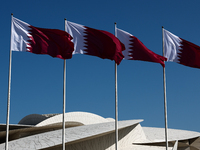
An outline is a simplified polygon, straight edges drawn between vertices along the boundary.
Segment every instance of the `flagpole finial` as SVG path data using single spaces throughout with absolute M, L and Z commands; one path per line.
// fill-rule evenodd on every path
M 115 22 L 114 24 L 116 25 L 118 23 Z
M 162 26 L 162 28 L 163 30 L 164 26 Z
M 13 13 L 11 13 L 11 16 L 13 16 Z
M 65 21 L 68 19 L 64 18 Z

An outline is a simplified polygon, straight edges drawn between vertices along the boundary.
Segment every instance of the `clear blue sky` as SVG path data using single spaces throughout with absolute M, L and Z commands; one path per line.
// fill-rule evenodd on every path
M 156 53 L 162 55 L 162 25 L 166 29 L 184 39 L 194 43 L 200 46 L 200 1 L 196 0 L 189 1 L 187 0 L 170 0 L 166 1 L 156 0 L 151 1 L 149 0 L 80 0 L 73 1 L 59 0 L 55 1 L 51 0 L 39 0 L 33 1 L 17 0 L 2 1 L 0 5 L 0 20 L 1 18 L 0 30 L 1 36 L 0 41 L 0 111 L 0 123 L 6 123 L 9 57 L 11 17 L 11 12 L 17 18 L 37 27 L 48 28 L 64 29 L 64 18 L 70 21 L 88 26 L 94 28 L 108 31 L 114 34 L 114 22 L 117 22 L 118 28 L 122 29 L 134 35 L 138 38 L 150 49 Z M 63 60 L 45 55 L 38 55 L 25 52 L 13 52 L 12 65 L 11 100 L 10 124 L 17 124 L 24 116 L 35 113 L 38 114 L 62 113 L 63 70 Z M 164 127 L 164 105 L 163 82 L 163 72 L 161 64 L 139 61 L 123 60 L 118 67 L 119 120 L 144 119 L 141 125 L 152 127 Z M 97 57 L 84 55 L 74 55 L 72 59 L 67 60 L 67 87 L 66 112 L 77 111 L 82 111 L 94 113 L 104 117 L 115 117 L 115 95 L 114 61 L 101 59 Z M 200 70 L 188 67 L 175 63 L 166 62 L 167 99 L 168 109 L 168 128 L 189 130 L 200 132 L 200 119 L 199 115 L 200 97 Z

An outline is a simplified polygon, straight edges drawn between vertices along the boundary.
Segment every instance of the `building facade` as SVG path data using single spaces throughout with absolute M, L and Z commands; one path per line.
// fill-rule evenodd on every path
M 66 127 L 65 132 L 65 144 L 66 150 L 115 150 L 115 123 L 114 119 L 110 118 L 104 118 L 98 115 L 90 113 L 84 112 L 71 112 L 65 114 L 65 123 Z M 20 120 L 19 124 L 15 125 L 10 125 L 9 138 L 9 150 L 62 150 L 62 114 L 50 114 L 46 115 L 33 114 L 26 116 Z M 165 150 L 165 129 L 161 128 L 143 127 L 139 124 L 144 120 L 129 120 L 125 121 L 118 121 L 118 150 Z M 200 150 L 200 133 L 196 132 L 182 130 L 168 129 L 168 140 L 169 150 Z M 0 149 L 3 150 L 5 149 L 6 125 L 1 124 L 0 127 Z

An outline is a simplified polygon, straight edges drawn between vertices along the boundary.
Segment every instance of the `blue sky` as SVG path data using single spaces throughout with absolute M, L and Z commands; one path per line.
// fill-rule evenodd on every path
M 114 34 L 114 22 L 117 22 L 117 27 L 126 31 L 134 35 L 142 41 L 146 46 L 157 54 L 162 55 L 162 25 L 166 29 L 178 36 L 195 44 L 200 45 L 200 8 L 199 10 L 200 1 L 196 0 L 189 1 L 185 0 L 180 1 L 176 0 L 161 1 L 157 0 L 150 1 L 146 0 L 137 1 L 133 0 L 121 1 L 123 0 L 83 0 L 70 1 L 62 0 L 44 0 L 28 1 L 20 0 L 16 1 L 5 1 L 0 3 L 0 17 L 1 21 L 0 28 L 1 37 L 0 52 L 0 68 L 1 72 L 0 77 L 0 123 L 6 123 L 9 57 L 11 17 L 11 12 L 17 18 L 37 27 L 46 28 L 52 28 L 64 30 L 64 18 L 70 21 L 94 28 L 108 31 Z M 10 124 L 17 124 L 24 116 L 35 113 L 38 114 L 62 113 L 63 70 L 63 60 L 45 55 L 38 55 L 25 52 L 13 52 L 12 61 L 12 71 Z M 164 105 L 163 82 L 163 70 L 160 64 L 141 61 L 123 60 L 118 67 L 118 78 L 119 120 L 144 119 L 141 126 L 158 127 L 164 127 Z M 114 61 L 101 59 L 97 57 L 77 54 L 71 59 L 67 61 L 67 85 L 66 112 L 77 111 L 82 111 L 94 113 L 104 117 L 115 117 L 115 94 Z M 200 120 L 199 116 L 200 96 L 200 70 L 188 67 L 175 63 L 166 62 L 167 99 L 168 113 L 168 128 L 189 130 L 200 132 Z

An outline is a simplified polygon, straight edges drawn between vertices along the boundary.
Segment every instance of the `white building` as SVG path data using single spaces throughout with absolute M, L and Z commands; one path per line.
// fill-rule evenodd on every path
M 90 113 L 82 112 L 70 112 L 65 115 L 66 124 L 65 137 L 65 144 L 66 150 L 115 150 L 115 124 L 114 119 L 108 118 L 104 118 L 100 116 Z M 44 115 L 32 114 L 25 117 L 20 121 L 18 125 L 10 125 L 9 138 L 9 150 L 33 150 L 37 149 L 48 150 L 62 150 L 62 114 L 54 114 Z M 165 130 L 161 128 L 143 127 L 139 124 L 144 120 L 130 120 L 126 121 L 118 121 L 119 134 L 118 150 L 165 150 Z M 169 150 L 200 150 L 200 133 L 188 131 L 180 130 L 168 129 Z M 0 150 L 5 150 L 6 124 L 0 126 Z

